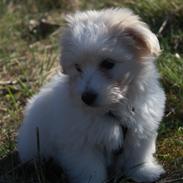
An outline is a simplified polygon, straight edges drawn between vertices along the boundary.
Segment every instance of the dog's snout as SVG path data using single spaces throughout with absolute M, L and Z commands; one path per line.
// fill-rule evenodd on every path
M 93 92 L 89 91 L 87 91 L 83 93 L 81 97 L 82 101 L 86 104 L 89 105 L 93 105 L 97 97 L 97 94 L 96 93 L 92 91 Z

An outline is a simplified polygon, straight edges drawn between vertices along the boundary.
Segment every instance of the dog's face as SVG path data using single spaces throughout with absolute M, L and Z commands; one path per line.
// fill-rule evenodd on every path
M 104 108 L 112 106 L 119 103 L 125 99 L 130 89 L 132 82 L 137 79 L 141 72 L 148 62 L 152 62 L 153 58 L 159 53 L 159 44 L 155 35 L 148 29 L 146 25 L 139 20 L 140 19 L 127 9 L 107 9 L 109 10 L 95 11 L 90 11 L 83 13 L 78 13 L 67 18 L 68 24 L 62 39 L 62 44 L 61 63 L 64 73 L 68 75 L 70 83 L 72 95 L 77 98 L 77 100 L 87 106 Z

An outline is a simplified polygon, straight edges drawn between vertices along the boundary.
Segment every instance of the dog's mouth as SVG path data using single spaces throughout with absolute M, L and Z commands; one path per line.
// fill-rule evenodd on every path
M 101 100 L 100 97 L 95 94 L 91 93 L 92 94 L 86 94 L 85 96 L 85 94 L 81 96 L 81 102 L 86 108 L 86 106 L 90 108 L 111 108 L 111 106 L 115 106 L 121 102 L 121 100 L 124 100 L 125 96 L 124 98 L 121 94 L 119 99 L 119 97 L 108 98 L 107 96 L 106 98 Z
M 90 105 L 86 104 L 83 102 L 81 102 L 82 109 L 84 112 L 85 114 L 85 112 L 88 113 L 95 115 L 101 115 L 99 116 L 103 115 L 107 114 L 107 113 L 110 109 L 110 107 L 103 105 L 99 105 L 101 104 L 94 103 Z
M 82 105 L 87 108 L 89 109 L 98 110 L 105 108 L 106 108 L 106 107 L 100 104 L 95 103 L 89 104 L 86 103 L 82 101 Z
M 117 121 L 116 113 L 111 112 L 114 111 L 118 110 L 119 106 L 119 103 L 113 103 L 106 105 L 107 104 L 98 103 L 96 102 L 89 105 L 81 101 L 81 105 L 84 112 L 89 113 L 96 115 L 96 114 L 100 116 L 102 115 L 103 116 L 110 117 L 111 119 L 114 118 L 112 119 L 116 118 Z

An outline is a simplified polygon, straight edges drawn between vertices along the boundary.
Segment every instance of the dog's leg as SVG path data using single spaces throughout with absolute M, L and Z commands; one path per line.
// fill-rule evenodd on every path
M 157 164 L 157 163 L 154 158 L 153 155 L 155 152 L 155 145 L 157 133 L 155 132 L 154 134 L 148 135 L 148 137 L 141 138 L 141 136 L 136 132 L 132 129 L 128 131 L 125 141 L 124 150 L 123 156 L 122 154 L 120 159 L 119 162 L 121 161 L 121 165 L 124 169 L 124 173 L 128 176 L 132 178 L 134 180 L 138 182 L 153 182 L 161 177 L 159 176 L 165 172 L 161 166 L 162 165 Z
M 62 152 L 60 158 L 60 162 L 63 168 L 68 176 L 71 183 L 104 183 L 107 177 L 106 169 L 103 155 L 99 152 L 95 152 L 92 150 L 87 149 L 83 150 L 84 149 L 73 150 L 73 152 L 70 148 L 68 151 Z

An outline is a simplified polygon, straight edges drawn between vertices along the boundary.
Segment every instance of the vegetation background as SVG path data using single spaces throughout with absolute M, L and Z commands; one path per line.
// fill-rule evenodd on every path
M 89 0 L 0 0 L 0 183 L 49 183 L 66 182 L 66 178 L 59 168 L 51 161 L 47 163 L 34 161 L 31 168 L 27 163 L 21 164 L 18 159 L 15 147 L 15 137 L 23 116 L 23 112 L 27 99 L 32 96 L 55 70 L 59 69 L 58 63 L 59 57 L 59 40 L 60 34 L 64 25 L 64 15 L 78 10 L 94 9 L 98 9 L 110 7 L 128 7 L 134 10 L 135 13 L 139 14 L 142 18 L 158 36 L 162 49 L 162 53 L 157 62 L 161 75 L 162 84 L 166 91 L 167 97 L 167 102 L 165 116 L 159 130 L 159 135 L 157 145 L 158 151 L 156 155 L 167 171 L 167 174 L 158 183 L 183 182 L 183 1 L 181 0 Z M 114 178 L 114 182 L 131 182 L 127 179 L 122 177 L 120 179 Z

